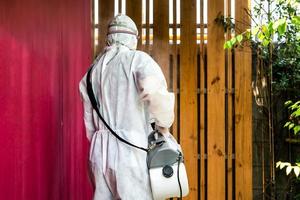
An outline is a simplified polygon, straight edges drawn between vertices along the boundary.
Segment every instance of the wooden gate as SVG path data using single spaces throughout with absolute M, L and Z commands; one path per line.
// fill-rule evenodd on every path
M 248 28 L 245 24 L 249 24 L 250 20 L 245 11 L 250 7 L 250 0 L 137 0 L 94 0 L 93 26 L 95 41 L 95 55 L 101 50 L 104 45 L 108 21 L 113 17 L 115 13 L 122 12 L 130 16 L 137 24 L 141 38 L 139 42 L 139 49 L 148 52 L 160 65 L 168 82 L 169 90 L 176 94 L 176 119 L 171 131 L 182 145 L 190 183 L 190 194 L 186 199 L 197 200 L 252 199 L 252 105 L 251 72 L 251 52 L 248 48 L 238 49 L 233 52 L 228 52 L 223 49 L 224 40 L 230 38 L 231 34 L 224 32 L 224 27 L 214 21 L 218 15 L 234 16 L 236 21 L 240 21 L 242 25 L 236 25 L 236 30 L 242 31 Z

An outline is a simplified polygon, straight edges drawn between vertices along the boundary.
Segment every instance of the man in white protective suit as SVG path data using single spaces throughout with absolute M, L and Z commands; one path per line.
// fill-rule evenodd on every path
M 163 74 L 157 63 L 147 54 L 141 51 L 136 50 L 137 46 L 138 32 L 136 25 L 128 16 L 120 14 L 113 18 L 108 28 L 107 39 L 107 45 L 95 61 L 93 70 L 90 78 L 95 96 L 98 102 L 100 113 L 108 124 L 119 136 L 132 143 L 138 146 L 147 147 L 148 143 L 147 139 L 152 130 L 150 123 L 155 122 L 156 128 L 166 136 L 170 134 L 168 128 L 172 125 L 174 118 L 174 94 L 167 91 L 167 85 Z M 87 137 L 90 141 L 90 164 L 95 183 L 94 200 L 110 200 L 114 199 L 131 200 L 152 200 L 152 196 L 147 166 L 146 161 L 147 153 L 138 149 L 132 147 L 120 141 L 106 128 L 93 109 L 87 93 L 86 80 L 85 74 L 79 85 L 84 108 L 84 119 Z

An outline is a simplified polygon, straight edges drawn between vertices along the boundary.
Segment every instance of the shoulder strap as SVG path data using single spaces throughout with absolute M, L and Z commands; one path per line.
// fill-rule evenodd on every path
M 91 72 L 94 66 L 93 64 L 92 67 L 88 70 L 86 78 L 87 90 L 88 95 L 91 102 L 93 108 L 96 112 L 99 117 L 102 121 L 103 123 L 106 127 L 117 139 L 126 144 L 135 148 L 142 150 L 146 152 L 148 152 L 148 149 L 141 147 L 135 145 L 129 142 L 121 137 L 113 130 L 111 128 L 101 115 L 97 105 L 97 103 L 93 90 L 92 85 L 90 79 Z

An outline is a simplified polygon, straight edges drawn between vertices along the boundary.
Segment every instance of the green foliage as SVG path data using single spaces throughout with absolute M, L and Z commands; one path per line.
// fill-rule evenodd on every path
M 286 175 L 288 175 L 293 171 L 296 177 L 298 177 L 300 174 L 300 163 L 295 163 L 297 164 L 293 165 L 292 164 L 288 162 L 284 162 L 278 161 L 276 164 L 276 168 L 280 168 L 281 170 L 286 167 Z
M 289 111 L 290 111 L 289 121 L 285 123 L 284 127 L 288 128 L 289 130 L 293 130 L 293 133 L 296 135 L 300 135 L 300 101 L 298 101 L 294 103 L 293 102 L 289 100 L 290 101 L 285 102 L 285 106 L 287 106 Z M 286 174 L 289 175 L 293 169 L 293 171 L 297 178 L 300 174 L 300 163 L 296 163 L 295 166 L 288 162 L 284 162 L 278 161 L 276 164 L 276 168 L 284 169 L 282 168 L 287 167 L 286 170 Z
M 262 1 L 255 6 L 251 15 L 251 19 L 260 19 L 261 23 L 256 22 L 254 21 L 255 26 L 248 29 L 244 32 L 237 34 L 232 38 L 224 43 L 224 49 L 230 49 L 245 45 L 245 43 L 250 44 L 253 49 L 255 48 L 259 49 L 261 58 L 268 62 L 272 61 L 273 77 L 272 84 L 275 92 L 280 93 L 281 91 L 290 90 L 297 92 L 300 87 L 300 18 L 299 14 L 300 10 L 300 0 L 283 0 L 271 1 L 270 6 L 274 10 L 266 11 L 263 5 L 266 1 Z M 235 27 L 227 25 L 223 28 Z M 226 19 L 225 22 L 231 21 L 231 17 L 230 20 Z
M 273 67 L 274 71 L 273 75 L 274 79 L 274 90 L 277 92 L 289 90 L 296 93 L 296 98 L 298 98 L 300 82 L 300 16 L 299 18 L 300 5 L 299 1 L 292 0 L 284 1 L 281 0 L 279 4 L 282 8 L 278 10 L 277 14 L 286 18 L 286 25 L 279 30 L 286 32 L 278 37 L 278 41 L 275 46 L 274 53 L 274 58 Z
M 291 101 L 287 101 L 285 104 L 285 106 L 288 106 L 288 108 L 291 113 L 289 119 L 289 121 L 283 126 L 286 127 L 290 130 L 293 130 L 293 133 L 296 135 L 300 135 L 300 101 L 298 101 L 295 103 L 294 103 Z
M 270 43 L 274 43 L 273 38 L 276 36 L 282 36 L 286 33 L 287 29 L 287 20 L 284 18 L 273 21 L 275 22 L 272 21 L 266 24 L 260 25 L 255 27 L 251 29 L 249 29 L 242 33 L 234 37 L 230 40 L 225 42 L 224 47 L 226 49 L 230 49 L 235 47 L 235 45 L 241 45 L 242 43 L 250 40 L 253 39 L 257 42 L 264 47 L 267 47 Z

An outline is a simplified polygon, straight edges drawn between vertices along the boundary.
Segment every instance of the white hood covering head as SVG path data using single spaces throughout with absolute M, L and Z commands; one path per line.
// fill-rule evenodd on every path
M 119 15 L 115 16 L 108 26 L 107 41 L 108 46 L 118 45 L 123 45 L 129 48 L 130 49 L 136 49 L 137 47 L 138 31 L 136 25 L 132 19 L 126 15 L 122 14 L 117 14 Z

